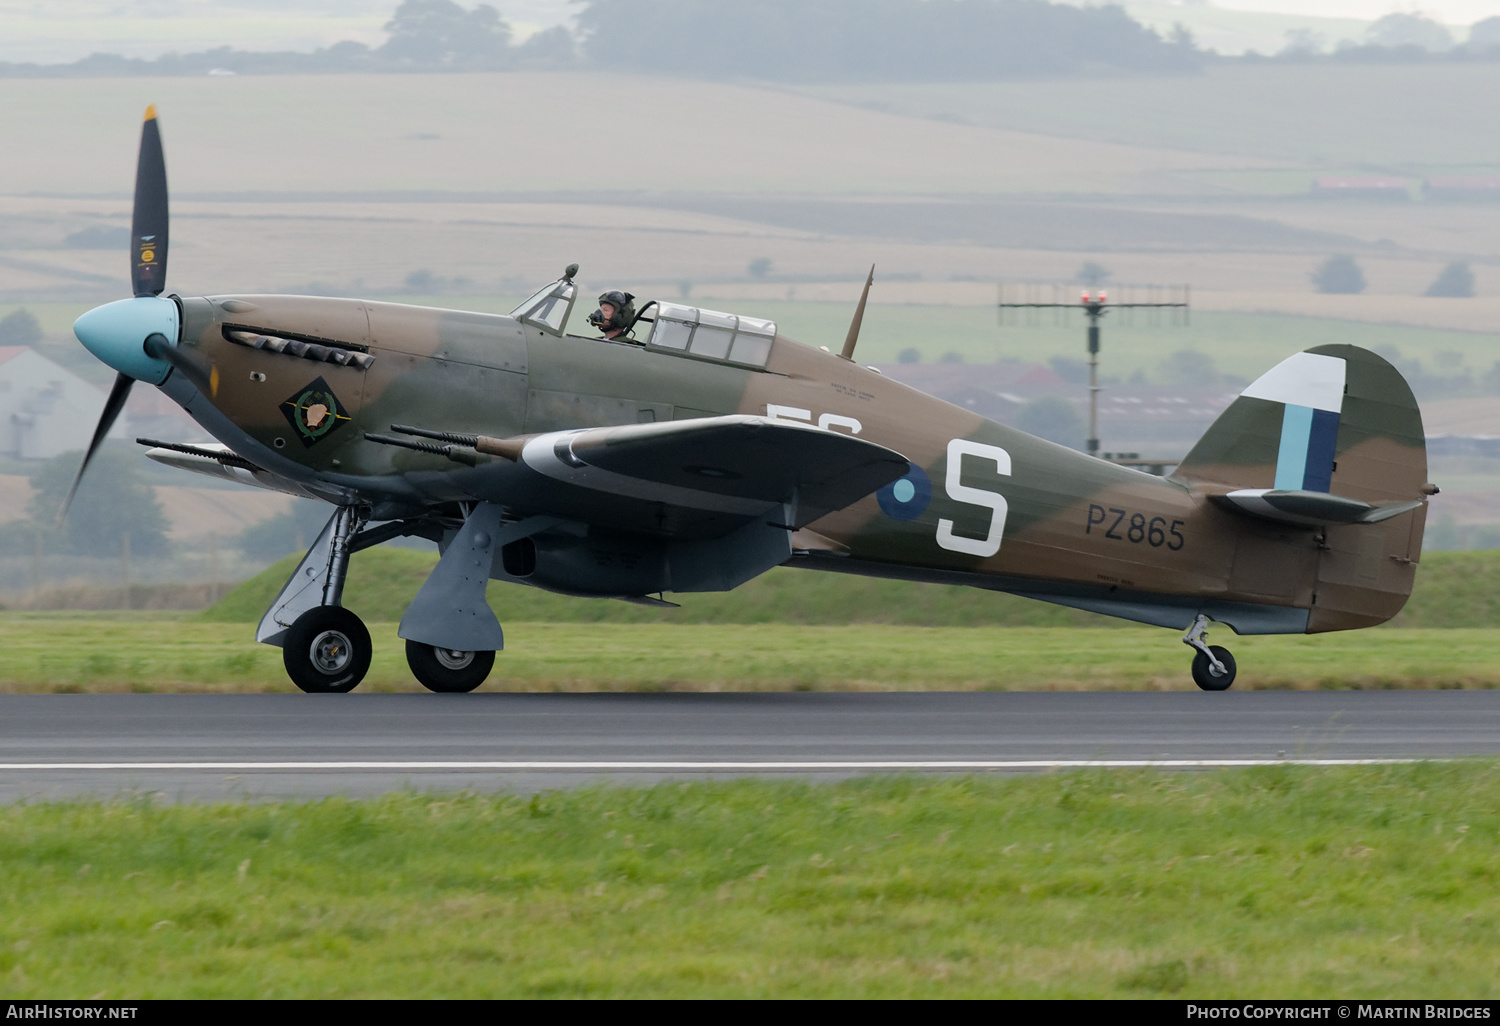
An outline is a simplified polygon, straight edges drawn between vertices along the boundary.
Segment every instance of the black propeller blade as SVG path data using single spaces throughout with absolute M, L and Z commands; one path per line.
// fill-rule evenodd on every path
M 168 238 L 168 199 L 163 150 L 154 106 L 149 106 L 145 112 L 138 163 L 132 223 L 131 278 L 135 297 L 159 295 L 165 288 Z M 124 407 L 135 379 L 123 373 L 118 373 L 84 458 L 58 516 L 59 523 L 65 517 L 87 468 Z
M 168 195 L 162 145 L 154 105 L 146 109 L 139 153 L 132 226 L 131 278 L 134 296 L 159 296 L 165 287 L 168 250 Z
M 59 523 L 65 517 L 83 477 L 91 461 L 125 404 L 135 379 L 121 373 L 117 377 L 109 395 L 100 419 L 80 467 L 58 515 Z

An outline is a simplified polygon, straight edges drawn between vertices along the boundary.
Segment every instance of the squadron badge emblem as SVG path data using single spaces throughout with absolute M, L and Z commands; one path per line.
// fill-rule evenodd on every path
M 324 379 L 319 377 L 296 394 L 282 403 L 280 408 L 304 445 L 309 448 L 351 419 Z

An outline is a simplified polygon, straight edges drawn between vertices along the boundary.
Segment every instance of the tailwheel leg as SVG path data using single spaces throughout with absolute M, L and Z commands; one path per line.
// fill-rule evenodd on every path
M 1182 639 L 1184 643 L 1195 650 L 1191 670 L 1194 681 L 1201 689 L 1209 691 L 1220 691 L 1228 689 L 1234 681 L 1237 670 L 1235 660 L 1228 650 L 1220 646 L 1211 646 L 1206 643 L 1206 633 L 1210 619 L 1200 612 Z

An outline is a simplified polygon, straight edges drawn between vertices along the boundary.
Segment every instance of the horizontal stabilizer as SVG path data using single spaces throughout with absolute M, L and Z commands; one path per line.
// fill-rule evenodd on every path
M 1302 490 L 1242 489 L 1213 497 L 1215 502 L 1239 512 L 1274 522 L 1305 526 L 1325 526 L 1374 524 L 1420 507 L 1424 500 L 1390 501 L 1373 503 L 1320 492 Z

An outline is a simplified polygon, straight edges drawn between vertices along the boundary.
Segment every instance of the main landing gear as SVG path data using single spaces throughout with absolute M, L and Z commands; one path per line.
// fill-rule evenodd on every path
M 389 525 L 361 532 L 369 511 L 348 505 L 337 510 L 262 619 L 257 630 L 257 641 L 282 646 L 285 669 L 295 686 L 308 693 L 345 693 L 355 689 L 368 671 L 373 653 L 369 632 L 356 614 L 341 606 L 350 553 L 397 535 Z M 484 590 L 502 530 L 518 535 L 541 528 L 536 519 L 523 526 L 502 525 L 500 508 L 482 502 L 471 512 L 403 618 L 398 634 L 406 640 L 407 661 L 414 675 L 429 691 L 466 694 L 482 684 L 494 666 L 496 649 L 503 647 L 503 631 L 485 601 Z
M 368 631 L 358 616 L 342 606 L 318 606 L 299 616 L 287 633 L 283 643 L 283 661 L 290 679 L 305 693 L 347 693 L 358 685 L 369 669 L 373 648 Z M 428 690 L 439 693 L 468 693 L 479 687 L 491 672 L 495 659 L 495 651 L 463 651 L 441 648 L 410 640 L 406 642 L 406 658 L 413 674 Z
M 283 660 L 288 675 L 301 690 L 310 693 L 346 693 L 358 685 L 368 671 L 373 649 L 368 631 L 357 615 L 340 606 L 317 606 L 300 615 L 288 631 L 283 641 Z
M 369 669 L 373 650 L 368 630 L 355 614 L 340 606 L 351 548 L 350 541 L 366 520 L 363 512 L 355 507 L 339 507 L 262 620 L 257 632 L 258 641 L 282 645 L 284 667 L 295 686 L 308 693 L 345 693 L 358 686 Z
M 1200 689 L 1211 691 L 1222 691 L 1231 687 L 1236 675 L 1236 663 L 1230 652 L 1221 646 L 1208 646 L 1205 639 L 1210 618 L 1200 613 L 1182 639 L 1184 643 L 1196 650 L 1191 669 L 1193 679 Z
M 410 669 L 419 682 L 431 691 L 441 693 L 466 693 L 472 691 L 485 681 L 493 666 L 495 659 L 495 651 L 464 651 L 438 647 L 411 640 L 406 640 L 406 656 Z

